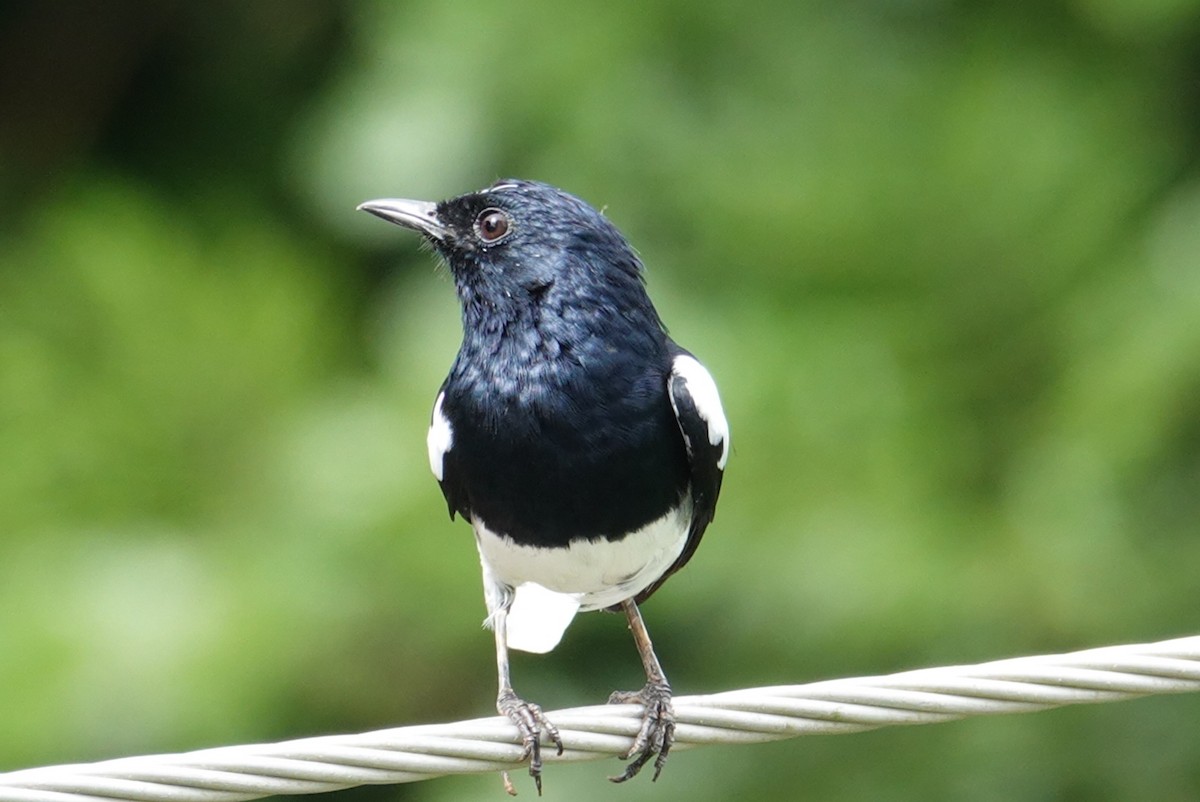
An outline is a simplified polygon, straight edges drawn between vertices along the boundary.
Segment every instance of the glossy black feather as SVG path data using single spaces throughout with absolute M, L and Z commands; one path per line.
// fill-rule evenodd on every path
M 688 449 L 686 439 L 706 425 L 685 399 L 677 421 L 670 394 L 672 360 L 683 351 L 670 340 L 644 288 L 641 262 L 617 229 L 590 206 L 556 188 L 532 182 L 502 180 L 493 188 L 437 204 L 437 216 L 447 227 L 446 239 L 433 242 L 451 268 L 462 307 L 464 340 L 445 384 L 441 409 L 454 432 L 453 445 L 443 458 L 440 484 L 451 514 L 485 521 L 488 527 L 526 545 L 563 548 L 576 538 L 619 540 L 667 513 L 690 493 L 694 516 L 684 552 L 670 570 L 676 570 L 689 560 L 713 514 L 721 478 L 710 447 Z M 492 207 L 507 212 L 514 228 L 503 242 L 491 247 L 481 244 L 474 227 L 481 214 Z M 638 597 L 646 598 L 666 576 Z

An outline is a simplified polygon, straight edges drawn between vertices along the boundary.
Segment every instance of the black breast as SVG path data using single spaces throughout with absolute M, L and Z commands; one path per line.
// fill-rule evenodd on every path
M 462 352 L 447 384 L 443 409 L 454 431 L 453 467 L 468 509 L 462 510 L 497 532 L 529 545 L 564 546 L 574 538 L 618 539 L 663 515 L 680 502 L 688 483 L 686 451 L 666 390 L 670 365 L 665 349 L 644 341 L 545 352 L 545 343 L 538 344 L 539 353 L 496 355 L 481 362 Z

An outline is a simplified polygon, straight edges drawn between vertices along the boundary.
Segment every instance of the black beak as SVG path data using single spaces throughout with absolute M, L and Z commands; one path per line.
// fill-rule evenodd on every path
M 437 216 L 437 204 L 433 202 L 403 199 L 379 199 L 364 202 L 358 206 L 357 210 L 366 211 L 389 222 L 414 230 L 436 240 L 445 240 L 446 228 Z

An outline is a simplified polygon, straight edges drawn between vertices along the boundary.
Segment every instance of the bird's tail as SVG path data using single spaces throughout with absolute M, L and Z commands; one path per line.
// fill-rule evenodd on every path
M 517 587 L 507 615 L 507 644 L 509 648 L 532 653 L 545 653 L 551 651 L 559 642 L 581 605 L 578 595 L 553 591 L 535 583 L 527 582 Z

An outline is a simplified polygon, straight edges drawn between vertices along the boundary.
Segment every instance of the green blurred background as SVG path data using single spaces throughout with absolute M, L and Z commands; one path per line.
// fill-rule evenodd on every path
M 548 180 L 601 205 L 644 254 L 652 293 L 676 337 L 703 357 L 721 383 L 735 446 L 718 517 L 696 559 L 645 607 L 649 625 L 676 691 L 686 694 L 1200 634 L 1200 3 L 1193 0 L 775 2 L 748 8 L 698 0 L 636 4 L 368 2 L 5 3 L 0 15 L 0 769 L 489 715 L 494 698 L 493 662 L 469 528 L 450 522 L 426 463 L 424 437 L 431 401 L 459 342 L 452 284 L 413 237 L 353 210 L 374 196 L 448 197 L 510 175 Z M 1200 798 L 1200 698 L 1177 697 L 843 737 L 678 753 L 659 783 L 606 784 L 618 762 L 549 768 L 546 799 L 1193 800 Z M 594 703 L 641 681 L 636 653 L 618 617 L 582 616 L 553 655 L 515 658 L 517 690 L 549 707 Z M 499 779 L 487 775 L 341 793 L 342 800 L 501 799 Z

